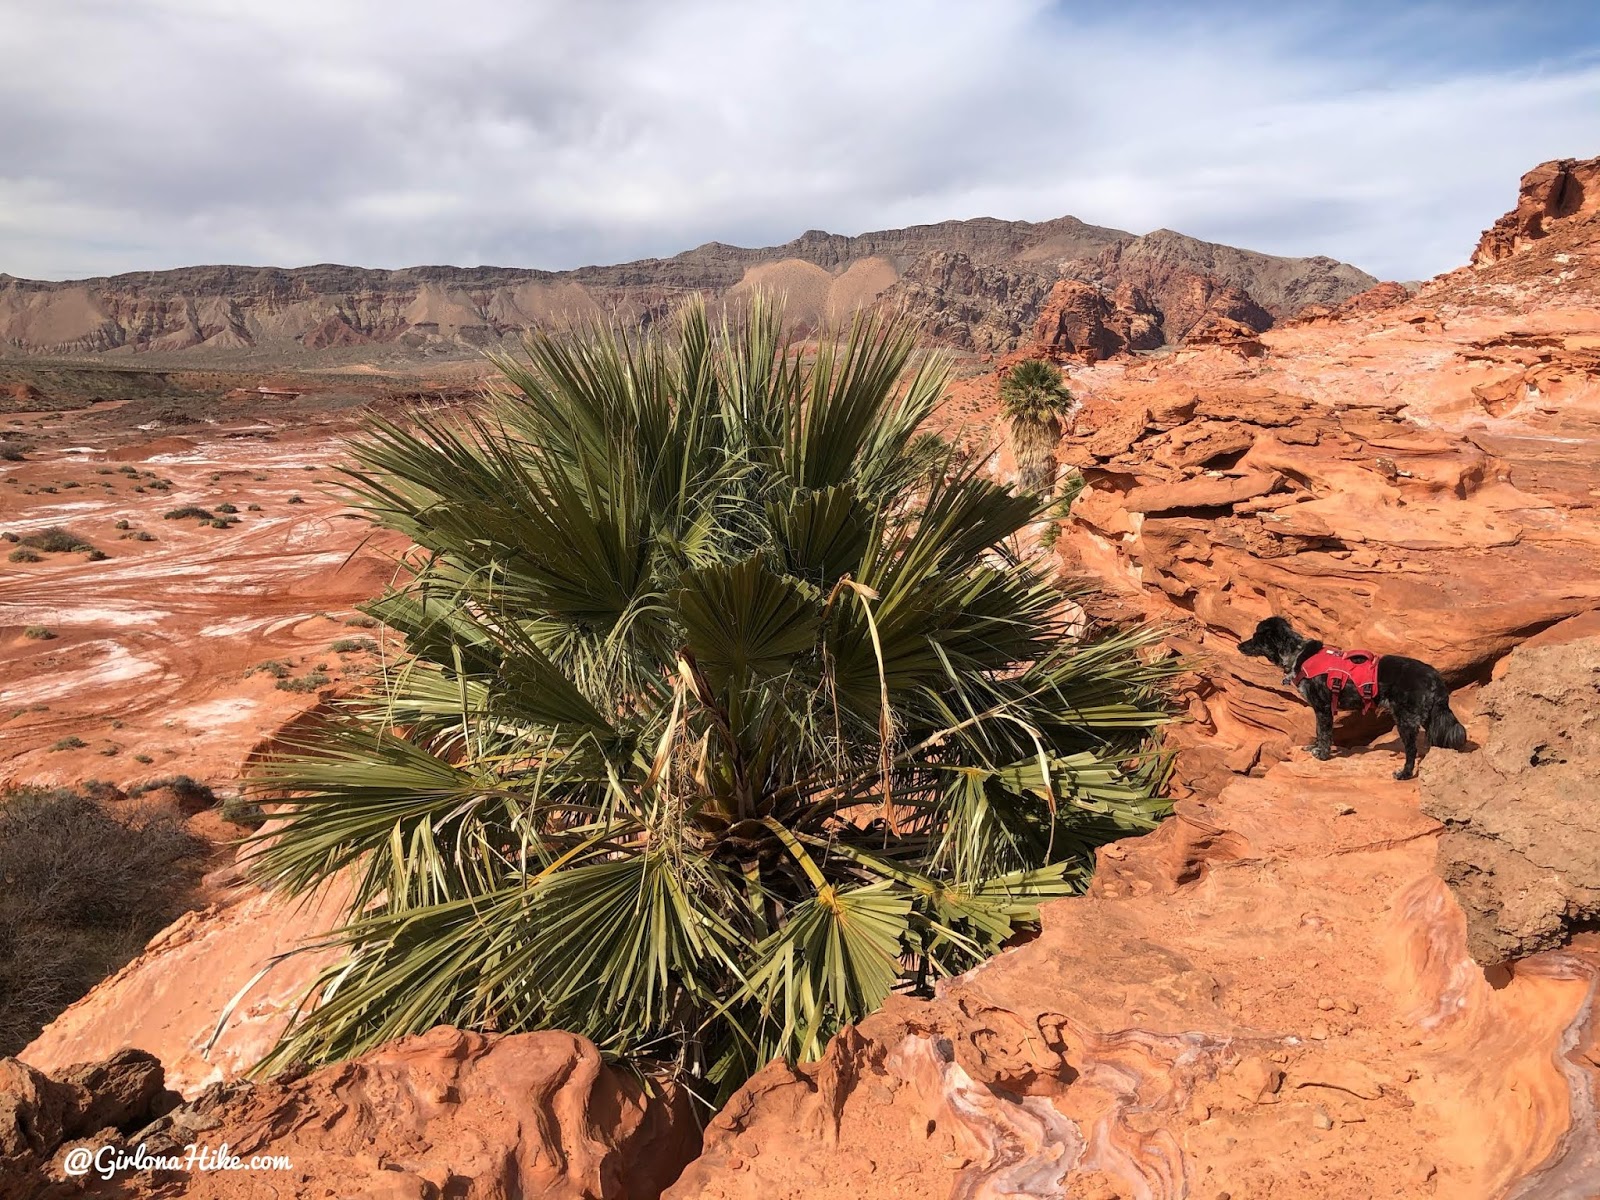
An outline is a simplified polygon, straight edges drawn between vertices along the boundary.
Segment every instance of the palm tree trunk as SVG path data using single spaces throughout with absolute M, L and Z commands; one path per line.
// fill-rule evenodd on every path
M 1046 496 L 1053 494 L 1058 466 L 1055 457 L 1055 449 L 1061 435 L 1060 421 L 1053 416 L 1043 418 L 1018 416 L 1012 420 L 1012 440 L 1021 486 L 1025 489 Z

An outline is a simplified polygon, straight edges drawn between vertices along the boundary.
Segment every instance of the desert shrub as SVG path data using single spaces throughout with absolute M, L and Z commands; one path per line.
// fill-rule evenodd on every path
M 92 562 L 108 560 L 110 556 L 105 552 L 97 548 L 90 550 L 85 559 Z
M 252 503 L 247 506 L 247 511 L 254 512 L 262 511 L 262 506 L 258 503 Z
M 1061 480 L 1058 490 L 1057 510 L 1062 519 L 1068 515 L 1072 504 L 1088 485 L 1081 471 L 1073 469 Z
M 306 502 L 297 494 L 293 494 L 286 499 L 285 503 L 298 505 L 303 504 Z
M 148 754 L 140 753 L 133 756 L 135 761 L 146 765 L 154 763 L 154 758 Z
M 346 619 L 343 623 L 346 627 L 364 628 L 369 629 L 377 627 L 379 622 L 373 618 L 364 614 L 359 614 Z
M 258 672 L 266 673 L 276 679 L 286 679 L 292 674 L 292 665 L 282 660 L 268 660 L 250 667 L 245 673 L 247 677 Z
M 0 443 L 0 460 L 15 462 L 26 460 L 26 455 L 20 447 Z
M 119 519 L 114 524 L 113 528 L 119 530 L 127 530 L 131 528 L 131 523 L 125 519 Z
M 60 739 L 50 747 L 50 751 L 64 751 L 84 748 L 89 744 L 76 735 L 69 735 Z
M 148 939 L 190 907 L 205 846 L 172 817 L 140 813 L 115 814 L 79 792 L 29 790 L 0 795 L 0 1055 L 13 1055 L 63 1009 L 137 954 Z
M 211 512 L 201 507 L 194 505 L 186 505 L 163 513 L 163 520 L 179 520 L 191 518 L 198 518 L 203 521 L 209 521 L 214 518 Z
M 153 542 L 158 540 L 154 535 L 146 531 L 141 530 L 131 534 L 131 539 L 140 542 Z
M 50 527 L 23 536 L 20 540 L 23 546 L 51 553 L 63 553 L 94 550 L 93 545 L 81 537 L 62 527 Z
M 235 795 L 223 800 L 220 807 L 220 814 L 223 819 L 233 824 L 253 829 L 258 828 L 266 821 L 267 815 L 261 805 L 250 801 L 244 797 Z
M 24 631 L 24 636 L 29 639 L 38 640 L 50 640 L 57 637 L 54 631 L 47 627 L 35 625 L 26 627 Z
M 330 648 L 335 652 L 343 654 L 348 653 L 376 652 L 378 648 L 377 644 L 372 638 L 346 638 L 335 641 Z
M 130 465 L 124 465 L 116 469 L 118 472 L 124 475 L 132 477 L 136 477 L 139 473 L 138 469 Z
M 215 794 L 209 786 L 186 775 L 181 774 L 173 776 L 167 776 L 145 781 L 129 789 L 129 795 L 134 797 L 141 796 L 153 791 L 165 789 L 170 790 L 181 805 L 187 808 L 199 808 L 212 806 L 216 801 Z
M 64 481 L 59 486 L 64 490 L 76 489 L 81 487 L 81 483 L 77 481 Z
M 8 560 L 15 563 L 37 563 L 43 561 L 42 556 L 35 551 L 24 547 L 20 547 L 10 552 Z
M 279 690 L 300 693 L 312 692 L 330 683 L 331 679 L 324 667 L 319 667 L 298 678 L 279 678 L 274 686 Z
M 236 513 L 240 510 L 230 502 L 226 502 L 215 506 L 215 511 L 219 513 L 232 514 Z
M 439 1023 L 508 1030 L 560 1028 L 590 1036 L 610 1054 L 667 1059 L 708 1090 L 725 1092 L 774 1055 L 814 1060 L 832 1035 L 897 992 L 928 993 L 934 980 L 970 968 L 1033 925 L 1040 901 L 1083 888 L 1098 844 L 1157 824 L 1163 765 L 1146 740 L 1166 718 L 1160 689 L 1175 667 L 1153 652 L 1154 632 L 1081 631 L 1073 599 L 1011 548 L 1043 509 L 1042 498 L 999 484 L 924 427 L 944 391 L 944 360 L 915 361 L 915 328 L 904 319 L 864 315 L 844 340 L 823 336 L 812 352 L 787 339 L 782 311 L 761 301 L 722 328 L 687 304 L 669 332 L 534 334 L 525 360 L 499 358 L 505 389 L 478 414 L 408 414 L 405 426 L 374 418 L 354 445 L 357 498 L 374 520 L 418 544 L 414 575 L 369 608 L 408 645 L 375 698 L 342 706 L 264 769 L 257 784 L 284 801 L 281 832 L 255 859 L 266 880 L 303 895 L 338 869 L 356 884 L 335 995 L 290 1028 L 268 1065 L 339 1058 Z
M 20 541 L 20 537 L 16 533 L 8 531 L 0 535 L 0 540 L 14 544 Z
M 170 491 L 173 486 L 172 481 L 162 479 L 160 480 L 153 480 L 144 485 L 150 490 L 161 492 Z
M 58 489 L 54 486 L 48 486 L 42 485 L 36 490 L 40 493 L 47 494 L 57 494 Z

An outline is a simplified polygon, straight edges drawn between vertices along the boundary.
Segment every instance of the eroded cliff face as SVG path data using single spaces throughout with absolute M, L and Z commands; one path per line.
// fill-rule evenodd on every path
M 1375 282 L 1361 270 L 1324 258 L 1282 258 L 1206 243 L 1164 231 L 1142 237 L 1063 218 L 1047 222 L 959 221 L 844 237 L 814 231 L 779 247 L 747 249 L 712 243 L 672 258 L 562 272 L 490 268 L 429 267 L 383 272 L 330 265 L 294 269 L 204 267 L 48 284 L 0 275 L 0 348 L 27 354 L 151 354 L 230 361 L 326 359 L 367 346 L 388 356 L 474 350 L 519 337 L 526 330 L 606 314 L 630 322 L 656 322 L 693 293 L 717 300 L 762 288 L 786 294 L 791 317 L 802 330 L 840 319 L 881 300 L 910 309 L 932 342 L 974 351 L 1007 351 L 1025 342 L 1055 282 L 1069 276 L 1110 297 L 1126 284 L 1150 297 L 1143 343 L 1175 342 L 1189 335 L 1208 313 L 1225 311 L 1261 329 L 1311 303 L 1334 304 Z
M 1600 757 L 1600 637 L 1577 638 L 1578 632 L 1600 633 L 1600 614 L 1566 623 L 1538 637 L 1497 666 L 1496 678 L 1473 698 L 1481 748 L 1472 757 L 1440 756 L 1422 779 L 1423 810 L 1447 826 L 1439 847 L 1438 868 L 1468 912 L 1469 948 L 1479 963 L 1490 965 L 1561 947 L 1575 931 L 1600 927 L 1600 789 L 1596 782 Z

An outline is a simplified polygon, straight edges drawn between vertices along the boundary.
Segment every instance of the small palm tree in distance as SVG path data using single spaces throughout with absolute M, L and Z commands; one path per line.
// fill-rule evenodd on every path
M 1023 490 L 1046 496 L 1053 494 L 1057 470 L 1054 450 L 1062 434 L 1061 418 L 1071 407 L 1073 399 L 1063 383 L 1061 372 L 1048 361 L 1030 358 L 1013 367 L 999 385 L 1003 411 L 1010 421 L 1013 447 Z

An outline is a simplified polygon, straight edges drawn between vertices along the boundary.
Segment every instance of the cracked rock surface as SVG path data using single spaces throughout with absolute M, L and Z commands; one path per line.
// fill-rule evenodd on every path
M 1481 748 L 1472 755 L 1430 755 L 1420 779 L 1423 810 L 1447 826 L 1439 845 L 1438 867 L 1468 915 L 1468 949 L 1481 964 L 1490 965 L 1561 946 L 1573 930 L 1600 919 L 1600 792 L 1594 779 L 1600 770 L 1600 635 L 1568 640 L 1557 638 L 1526 645 L 1503 662 L 1497 678 L 1480 692 L 1475 703 Z

